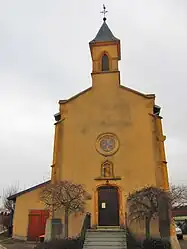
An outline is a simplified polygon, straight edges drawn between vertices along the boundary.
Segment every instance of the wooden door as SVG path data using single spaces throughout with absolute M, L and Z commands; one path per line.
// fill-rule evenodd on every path
M 98 211 L 99 209 L 98 216 L 99 214 L 98 220 L 99 226 L 119 226 L 119 206 L 118 189 L 114 187 L 108 186 L 103 186 L 98 189 Z
M 44 235 L 45 234 L 45 230 L 46 222 L 49 216 L 49 211 L 45 210 L 31 210 L 29 214 L 28 234 L 28 240 L 36 240 L 38 239 L 40 235 Z

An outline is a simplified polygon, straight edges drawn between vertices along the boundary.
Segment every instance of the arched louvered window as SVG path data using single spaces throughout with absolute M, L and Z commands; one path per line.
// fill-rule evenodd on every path
M 107 55 L 105 53 L 102 57 L 102 71 L 109 71 L 109 59 Z

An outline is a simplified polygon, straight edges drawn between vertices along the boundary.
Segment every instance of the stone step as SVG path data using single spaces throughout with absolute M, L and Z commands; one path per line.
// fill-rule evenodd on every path
M 99 226 L 95 229 L 100 230 L 115 230 L 116 231 L 123 230 L 123 229 L 119 227 L 110 226 L 104 227 L 106 226 Z
M 126 238 L 126 235 L 105 235 L 101 234 L 95 235 L 91 234 L 93 235 L 87 234 L 85 238 L 103 238 L 107 239 L 108 238 Z
M 86 237 L 85 240 L 85 242 L 91 241 L 95 240 L 93 241 L 112 241 L 110 242 L 115 241 L 126 241 L 126 237 L 107 237 L 109 238 L 102 237 L 98 237 L 94 238 L 96 237 L 92 238 L 94 237 L 89 238 L 91 237 Z
M 88 232 L 116 232 L 114 233 L 122 232 L 122 233 L 126 230 L 122 229 L 117 229 L 109 228 L 107 229 L 100 228 L 96 229 L 88 229 Z
M 99 228 L 105 228 L 103 229 L 112 228 L 120 229 L 120 226 L 97 226 L 97 230 Z
M 94 246 L 84 246 L 83 249 L 109 249 L 107 248 L 116 249 L 125 249 L 128 247 L 125 245 L 115 246 L 111 246 L 105 245 L 107 246 L 101 245 L 103 246 L 98 246 L 92 245 Z
M 121 246 L 125 244 L 125 242 L 123 241 L 88 241 L 90 242 L 86 242 L 85 241 L 84 246 Z
M 108 235 L 112 234 L 116 235 L 114 234 L 118 234 L 121 235 L 126 233 L 123 231 L 105 231 L 107 230 L 103 231 L 105 230 L 101 231 L 102 230 L 98 231 L 99 230 L 95 231 L 87 231 L 87 233 L 92 234 L 108 234 Z
M 127 248 L 126 237 L 126 231 L 122 229 L 115 230 L 97 229 L 91 229 L 87 231 L 85 238 L 83 249 L 125 249 Z
M 105 242 L 110 243 L 114 243 L 118 242 L 122 243 L 126 243 L 126 240 L 122 239 L 114 240 L 110 239 L 112 240 L 104 239 L 98 239 L 100 240 L 96 239 L 94 240 L 85 240 L 84 243 L 90 243 L 94 242 L 101 243 Z
M 85 241 L 120 241 L 118 240 L 123 241 L 121 240 L 126 241 L 127 240 L 126 237 L 110 237 L 112 238 L 108 237 L 104 237 L 100 236 L 102 237 L 87 237 L 86 236 Z

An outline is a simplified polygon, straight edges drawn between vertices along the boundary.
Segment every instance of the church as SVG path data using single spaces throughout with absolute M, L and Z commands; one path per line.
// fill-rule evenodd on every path
M 65 180 L 84 185 L 91 197 L 86 206 L 86 211 L 91 214 L 91 227 L 106 226 L 116 226 L 125 227 L 126 221 L 127 197 L 132 191 L 148 186 L 154 186 L 169 190 L 167 167 L 164 145 L 165 137 L 162 130 L 162 119 L 160 115 L 161 107 L 155 104 L 155 94 L 145 94 L 129 88 L 121 83 L 120 78 L 119 63 L 121 59 L 121 46 L 120 41 L 111 31 L 104 16 L 102 24 L 94 39 L 89 42 L 90 54 L 92 61 L 91 86 L 87 89 L 68 99 L 59 100 L 59 111 L 55 116 L 55 126 L 54 147 L 51 178 L 52 182 Z M 49 213 L 40 200 L 40 192 L 42 187 L 50 182 L 48 181 L 14 195 L 8 198 L 16 202 L 13 223 L 13 237 L 18 239 L 31 240 L 45 233 L 46 222 L 49 217 Z M 75 215 L 70 216 L 69 236 L 79 235 L 85 215 Z M 152 234 L 159 235 L 159 230 L 157 224 L 151 224 Z M 55 218 L 60 218 L 63 225 L 63 216 L 54 213 Z M 141 232 L 142 228 L 136 227 L 133 232 Z

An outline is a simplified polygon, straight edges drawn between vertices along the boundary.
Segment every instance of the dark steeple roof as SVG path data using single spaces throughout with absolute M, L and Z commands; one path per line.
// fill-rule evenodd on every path
M 91 44 L 98 42 L 104 42 L 115 41 L 119 41 L 119 39 L 118 39 L 114 36 L 106 23 L 106 19 L 105 19 L 101 27 L 96 36 L 90 43 Z

